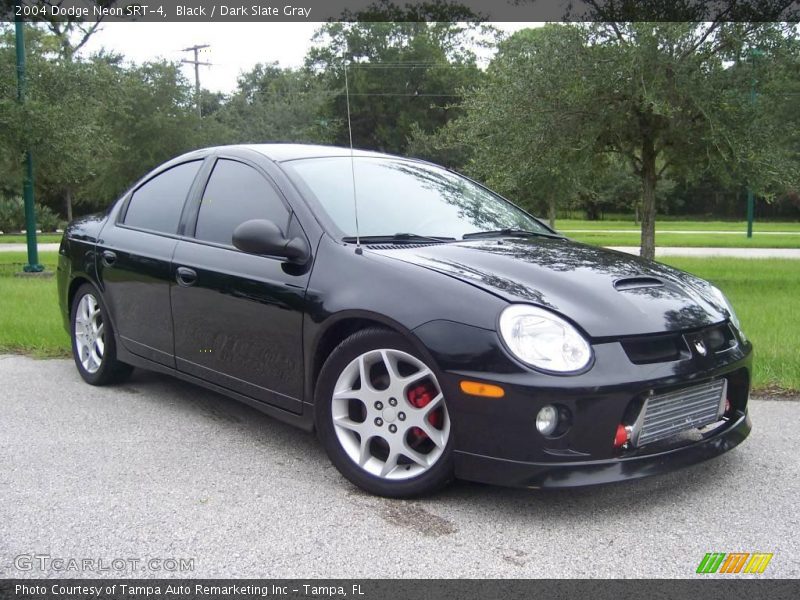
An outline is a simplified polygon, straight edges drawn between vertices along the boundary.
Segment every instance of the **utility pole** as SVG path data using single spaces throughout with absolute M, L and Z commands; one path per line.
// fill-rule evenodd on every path
M 201 106 L 200 83 L 199 65 L 211 66 L 211 62 L 201 62 L 199 59 L 199 54 L 200 50 L 211 47 L 209 44 L 204 44 L 185 48 L 180 51 L 185 52 L 193 52 L 194 60 L 183 60 L 180 62 L 194 65 L 195 75 L 195 91 L 196 107 L 198 116 L 202 116 Z
M 36 235 L 36 222 L 33 183 L 33 158 L 31 152 L 29 148 L 25 152 L 25 161 L 23 187 L 23 193 L 26 229 L 28 263 L 23 268 L 23 272 L 34 273 L 42 272 L 45 268 L 38 262 L 38 251 Z M 26 93 L 26 63 L 24 33 L 24 22 L 18 9 L 15 18 L 15 36 L 17 79 L 17 99 L 21 105 L 25 103 Z M 19 0 L 15 4 L 19 6 Z

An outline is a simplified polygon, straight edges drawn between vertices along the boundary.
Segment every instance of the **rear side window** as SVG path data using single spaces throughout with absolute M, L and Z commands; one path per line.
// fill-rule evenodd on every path
M 150 180 L 135 191 L 130 201 L 125 215 L 124 222 L 128 226 L 172 234 L 176 233 L 184 203 L 194 180 L 201 166 L 202 161 L 192 161 L 171 168 Z
M 248 165 L 232 160 L 221 159 L 216 163 L 202 198 L 198 216 L 195 235 L 196 239 L 228 245 L 232 245 L 232 233 L 239 224 L 252 219 L 269 219 L 284 230 L 288 217 L 288 211 L 278 193 L 268 180 L 257 171 Z

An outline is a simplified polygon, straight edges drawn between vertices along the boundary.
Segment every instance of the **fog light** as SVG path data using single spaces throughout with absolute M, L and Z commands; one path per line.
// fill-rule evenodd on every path
M 541 434 L 547 436 L 552 434 L 556 430 L 558 423 L 558 410 L 552 405 L 545 405 L 538 413 L 536 419 L 536 428 Z

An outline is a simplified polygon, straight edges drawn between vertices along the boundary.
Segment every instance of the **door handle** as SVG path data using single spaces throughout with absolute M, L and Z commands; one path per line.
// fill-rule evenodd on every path
M 176 271 L 176 280 L 179 285 L 186 287 L 191 286 L 195 284 L 197 280 L 197 273 L 192 269 L 185 267 L 178 267 Z
M 117 259 L 117 255 L 112 251 L 106 250 L 102 252 L 101 259 L 102 262 L 105 266 L 109 267 L 113 266 Z

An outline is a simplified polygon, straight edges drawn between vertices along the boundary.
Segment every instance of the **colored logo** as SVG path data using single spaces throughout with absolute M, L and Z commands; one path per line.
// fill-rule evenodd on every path
M 711 574 L 715 573 L 726 574 L 736 574 L 740 573 L 759 574 L 763 573 L 774 555 L 770 553 L 706 553 L 699 565 L 696 572 L 699 574 Z

